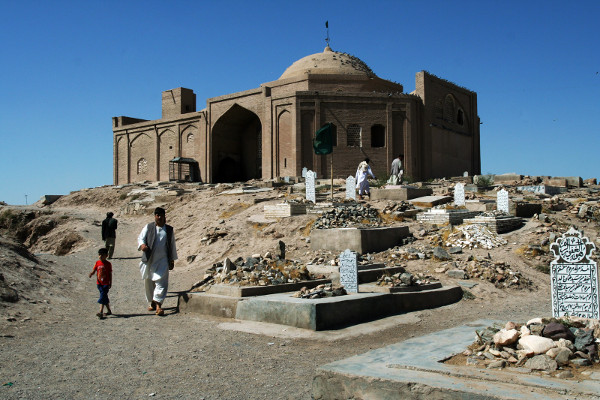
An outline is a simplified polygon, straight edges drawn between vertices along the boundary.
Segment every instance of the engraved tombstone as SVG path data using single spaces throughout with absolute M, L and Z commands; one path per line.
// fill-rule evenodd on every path
M 355 177 L 351 176 L 349 176 L 346 180 L 346 188 L 345 199 L 351 199 L 356 200 L 356 181 Z
M 345 290 L 349 293 L 351 292 L 358 293 L 358 281 L 357 258 L 357 254 L 348 249 L 341 253 L 339 258 L 340 264 L 340 284 L 344 286 Z
M 316 175 L 314 172 L 309 170 L 306 174 L 305 191 L 306 189 L 306 199 L 313 202 L 313 203 L 317 203 L 316 202 L 315 181 Z
M 497 192 L 497 210 L 509 214 L 509 201 L 508 192 L 504 189 L 501 190 Z
M 598 319 L 600 315 L 599 309 L 600 303 L 598 288 L 598 282 L 597 263 L 590 258 L 595 248 L 595 244 L 586 237 L 582 237 L 582 233 L 572 227 L 550 246 L 555 258 L 550 265 L 552 304 L 552 312 L 554 317 L 571 316 Z
M 464 184 L 460 183 L 455 184 L 454 193 L 454 204 L 457 206 L 465 206 L 465 197 Z
M 464 177 L 468 177 L 469 176 L 468 171 L 464 171 L 463 176 Z
M 301 174 L 302 178 L 306 178 L 307 168 L 305 167 L 302 168 L 302 172 Z
M 285 176 L 284 178 L 284 182 L 286 183 L 290 183 L 290 176 Z

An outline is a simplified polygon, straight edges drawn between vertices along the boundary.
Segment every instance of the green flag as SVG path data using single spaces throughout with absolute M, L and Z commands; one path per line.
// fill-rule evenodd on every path
M 323 126 L 317 131 L 313 140 L 313 147 L 316 155 L 324 155 L 332 153 L 333 149 L 332 130 L 332 123 L 328 123 Z

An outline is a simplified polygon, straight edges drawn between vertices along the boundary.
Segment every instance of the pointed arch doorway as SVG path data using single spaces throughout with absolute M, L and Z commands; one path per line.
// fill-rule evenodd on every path
M 262 125 L 257 115 L 251 111 L 236 104 L 219 118 L 212 129 L 212 147 L 211 156 L 212 182 L 219 183 L 243 181 L 262 178 Z

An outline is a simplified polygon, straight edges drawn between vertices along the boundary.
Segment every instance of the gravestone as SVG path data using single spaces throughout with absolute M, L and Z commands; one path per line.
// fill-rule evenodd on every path
M 468 171 L 464 171 L 463 176 L 464 177 L 468 177 L 469 176 Z
M 497 194 L 497 210 L 509 214 L 509 200 L 508 193 L 505 189 L 501 189 Z
M 284 178 L 284 182 L 286 183 L 290 183 L 290 176 L 285 176 Z
M 465 206 L 465 195 L 464 184 L 460 183 L 455 184 L 454 193 L 454 204 L 457 206 Z
M 340 284 L 345 287 L 346 292 L 358 293 L 358 281 L 357 258 L 357 254 L 348 249 L 341 253 L 339 258 L 340 264 Z
M 355 177 L 351 176 L 349 176 L 346 180 L 346 188 L 345 199 L 351 199 L 356 200 L 356 181 Z
M 301 174 L 302 178 L 306 178 L 307 168 L 305 167 L 302 168 L 302 172 Z
M 306 199 L 313 202 L 314 203 L 316 203 L 316 196 L 315 187 L 316 175 L 312 170 L 311 172 L 310 170 L 306 172 L 306 180 L 305 185 L 306 195 Z
M 582 237 L 582 233 L 572 227 L 553 243 L 550 248 L 554 254 L 555 258 L 550 265 L 552 304 L 552 312 L 554 317 L 561 317 L 566 315 L 597 319 L 600 317 L 600 299 L 598 289 L 598 282 L 597 263 L 591 259 L 591 255 L 595 248 L 595 244 L 586 237 Z

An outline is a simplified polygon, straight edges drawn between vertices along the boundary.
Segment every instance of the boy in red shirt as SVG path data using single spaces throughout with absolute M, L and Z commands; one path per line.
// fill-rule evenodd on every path
M 97 287 L 100 293 L 100 296 L 98 301 L 101 305 L 100 312 L 95 315 L 101 319 L 112 314 L 109 304 L 108 292 L 112 284 L 112 264 L 107 259 L 108 251 L 105 247 L 98 250 L 99 259 L 89 275 L 90 279 L 95 272 L 97 275 Z M 105 305 L 107 310 L 106 314 L 103 313 Z

